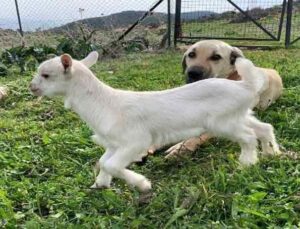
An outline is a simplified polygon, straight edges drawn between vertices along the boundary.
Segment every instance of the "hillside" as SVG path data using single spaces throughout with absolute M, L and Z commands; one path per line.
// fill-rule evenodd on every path
M 51 29 L 51 31 L 60 32 L 66 29 L 71 30 L 75 28 L 77 24 L 84 24 L 93 29 L 99 30 L 103 30 L 121 28 L 128 27 L 134 23 L 146 13 L 145 11 L 123 11 L 123 12 L 112 14 L 107 16 L 91 18 L 80 20 L 66 24 L 62 26 Z M 141 23 L 143 25 L 152 27 L 156 27 L 167 22 L 167 14 L 156 12 L 144 19 Z M 186 12 L 182 13 L 182 19 L 186 21 L 194 20 L 205 17 L 209 16 L 216 15 L 216 13 L 208 11 L 195 11 L 193 12 Z M 174 18 L 174 15 L 171 16 Z

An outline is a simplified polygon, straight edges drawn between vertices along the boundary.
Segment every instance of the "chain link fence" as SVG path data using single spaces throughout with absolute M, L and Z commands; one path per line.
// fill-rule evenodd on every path
M 299 29 L 300 23 L 299 10 L 300 4 L 300 0 L 213 0 L 209 1 L 203 0 L 176 0 L 175 27 L 175 42 L 194 42 L 200 39 L 214 39 L 235 40 L 234 44 L 241 46 L 253 47 L 264 46 L 276 46 L 285 44 L 286 48 L 300 39 Z
M 25 0 L 1 0 L 0 5 L 0 44 L 1 48 L 8 48 L 21 45 L 25 45 L 29 46 L 39 44 L 54 46 L 59 45 L 63 39 L 79 39 L 87 40 L 96 46 L 104 49 L 108 47 L 114 47 L 118 44 L 128 49 L 136 50 L 151 49 L 155 49 L 165 47 L 170 43 L 168 40 L 170 36 L 170 22 L 173 18 L 174 4 L 169 0 L 146 0 L 142 1 L 130 0 L 68 0 L 64 1 L 58 0 L 33 0 L 29 1 Z M 21 32 L 17 16 L 16 3 L 18 4 L 21 26 Z M 127 31 L 133 24 L 137 24 L 129 32 Z
M 282 0 L 270 0 L 250 1 L 246 0 L 242 1 L 235 1 L 213 0 L 209 1 L 195 0 L 181 0 L 181 20 L 182 24 L 181 28 L 182 32 L 182 36 L 199 37 L 206 36 L 204 37 L 231 39 L 277 39 L 282 16 L 285 7 Z
M 141 1 L 131 0 L 68 0 L 64 1 L 58 0 L 0 0 L 0 48 L 4 49 L 23 45 L 27 46 L 44 45 L 56 47 L 66 39 L 89 42 L 95 47 L 115 56 L 122 50 L 150 50 L 168 47 L 174 37 L 175 11 L 180 2 L 180 27 L 175 33 L 177 39 L 195 41 L 208 38 L 246 40 L 259 40 L 260 44 L 264 40 L 272 40 L 277 41 L 286 39 L 286 23 L 288 3 L 292 3 L 290 35 L 286 44 L 294 43 L 300 39 L 300 0 L 237 0 L 233 1 L 227 0 L 145 0 Z M 21 27 L 18 21 L 16 2 L 18 5 Z M 249 16 L 245 17 L 245 11 Z
M 291 27 L 291 34 L 290 43 L 292 44 L 300 40 L 300 0 L 295 0 L 297 1 L 293 1 L 292 4 L 291 8 L 292 8 Z

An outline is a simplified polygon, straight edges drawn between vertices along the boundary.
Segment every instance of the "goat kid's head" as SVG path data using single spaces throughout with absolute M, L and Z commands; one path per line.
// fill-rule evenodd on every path
M 46 96 L 50 97 L 59 95 L 63 97 L 66 93 L 70 82 L 76 74 L 80 74 L 82 69 L 90 67 L 96 63 L 98 59 L 98 54 L 96 51 L 92 51 L 87 57 L 80 61 L 75 60 L 68 54 L 64 54 L 58 57 L 55 57 L 49 60 L 44 61 L 38 68 L 37 72 L 30 84 L 30 89 L 33 94 L 37 96 Z

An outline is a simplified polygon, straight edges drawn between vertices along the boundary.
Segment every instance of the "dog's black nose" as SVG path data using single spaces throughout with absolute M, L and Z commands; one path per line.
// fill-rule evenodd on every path
M 187 69 L 187 78 L 186 83 L 192 83 L 207 78 L 206 76 L 205 78 L 204 70 L 198 66 L 194 66 Z

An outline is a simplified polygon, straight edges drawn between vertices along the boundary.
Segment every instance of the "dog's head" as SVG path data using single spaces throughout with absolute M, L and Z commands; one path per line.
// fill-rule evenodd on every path
M 59 95 L 64 96 L 68 89 L 70 82 L 75 75 L 80 75 L 83 70 L 88 68 L 95 64 L 98 58 L 98 53 L 94 51 L 90 53 L 87 57 L 80 61 L 74 60 L 69 54 L 64 54 L 59 57 L 55 57 L 51 59 L 44 61 L 38 68 L 37 73 L 34 77 L 30 84 L 30 89 L 33 94 L 37 96 L 50 96 L 48 97 Z
M 186 75 L 186 79 L 187 83 L 192 83 L 201 80 L 209 78 L 226 78 L 235 71 L 235 61 L 237 57 L 244 56 L 241 50 L 235 47 L 233 47 L 224 42 L 216 40 L 203 40 L 192 45 L 188 49 L 184 54 L 182 62 L 183 71 Z

